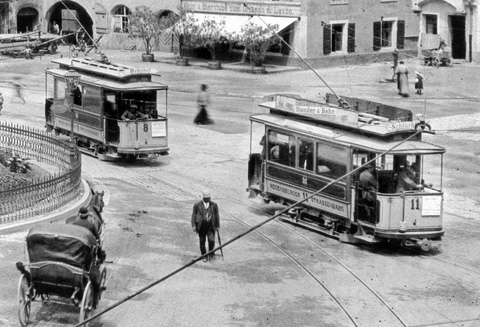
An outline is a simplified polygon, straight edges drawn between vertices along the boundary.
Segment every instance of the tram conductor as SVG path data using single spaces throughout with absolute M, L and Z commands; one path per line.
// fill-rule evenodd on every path
M 194 205 L 191 220 L 191 224 L 194 232 L 198 233 L 199 237 L 201 255 L 207 254 L 205 244 L 208 239 L 208 244 L 209 252 L 215 248 L 215 232 L 220 229 L 220 220 L 218 206 L 216 203 L 211 201 L 211 193 L 207 190 L 202 193 L 202 200 L 198 202 Z M 203 262 L 215 260 L 215 254 L 213 253 L 209 255 L 209 258 L 203 258 Z
M 374 175 L 374 167 L 371 163 L 366 165 L 365 170 L 359 175 L 360 186 L 362 189 L 362 198 L 364 202 L 368 205 L 373 205 L 375 201 L 375 193 L 378 189 L 378 183 Z

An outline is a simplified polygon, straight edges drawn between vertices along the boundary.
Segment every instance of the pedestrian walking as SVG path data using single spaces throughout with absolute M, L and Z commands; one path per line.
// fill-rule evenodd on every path
M 216 203 L 211 201 L 211 195 L 209 191 L 205 190 L 202 194 L 202 200 L 194 204 L 191 220 L 191 223 L 193 231 L 199 234 L 200 250 L 201 254 L 203 255 L 207 253 L 206 248 L 206 242 L 208 239 L 208 244 L 209 252 L 215 248 L 215 234 L 220 228 L 220 220 L 218 206 Z M 203 259 L 204 262 L 215 260 L 215 254 L 213 253 Z
M 420 72 L 416 71 L 415 72 L 416 76 L 415 85 L 416 93 L 420 95 L 422 94 L 423 90 L 423 83 L 424 77 Z
M 403 61 L 400 61 L 396 71 L 397 73 L 397 85 L 400 96 L 407 97 L 409 96 L 408 75 L 409 72 L 407 67 L 404 63 Z
M 200 91 L 197 98 L 197 103 L 199 107 L 199 111 L 197 115 L 194 120 L 194 123 L 198 125 L 199 124 L 213 124 L 213 120 L 209 119 L 208 113 L 206 109 L 209 104 L 210 106 L 210 97 L 208 93 L 207 88 L 208 88 L 206 84 L 202 84 L 201 87 Z
M 11 101 L 12 103 L 14 99 L 15 98 L 17 97 L 21 99 L 23 103 L 26 103 L 26 101 L 23 95 L 24 84 L 21 84 L 16 82 L 10 81 L 10 83 L 13 87 L 15 91 Z
M 398 66 L 398 49 L 395 49 L 392 54 L 393 56 L 393 63 L 392 70 L 393 68 L 392 82 L 395 82 L 396 71 Z
M 4 93 L 0 92 L 0 112 L 3 108 L 3 105 L 4 101 L 3 94 Z

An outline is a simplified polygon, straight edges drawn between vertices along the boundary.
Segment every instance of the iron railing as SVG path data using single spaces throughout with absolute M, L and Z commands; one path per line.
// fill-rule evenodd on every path
M 49 172 L 48 176 L 29 181 L 19 187 L 0 190 L 0 224 L 17 221 L 53 211 L 63 206 L 77 197 L 81 191 L 81 156 L 79 150 L 68 142 L 55 138 L 44 132 L 28 127 L 0 122 L 0 150 L 16 156 L 35 160 Z

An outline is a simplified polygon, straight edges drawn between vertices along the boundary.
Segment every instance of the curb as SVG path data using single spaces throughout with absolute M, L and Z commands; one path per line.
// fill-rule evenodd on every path
M 52 212 L 47 213 L 42 215 L 12 223 L 8 223 L 4 225 L 0 225 L 0 235 L 5 234 L 29 230 L 32 226 L 42 224 L 49 224 L 59 220 L 65 219 L 72 216 L 76 215 L 80 207 L 88 205 L 91 200 L 92 196 L 90 191 L 90 187 L 86 180 L 82 179 L 82 183 L 83 189 L 80 198 L 76 199 L 62 207 Z

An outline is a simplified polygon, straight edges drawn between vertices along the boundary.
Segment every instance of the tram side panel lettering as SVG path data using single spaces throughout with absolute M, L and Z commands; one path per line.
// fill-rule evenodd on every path
M 349 217 L 349 210 L 347 204 L 324 197 L 315 195 L 307 200 L 305 204 L 320 210 L 328 212 L 347 218 Z M 268 181 L 267 186 L 267 192 L 286 198 L 297 201 L 303 200 L 311 196 L 313 193 L 285 185 L 280 184 L 273 181 Z

